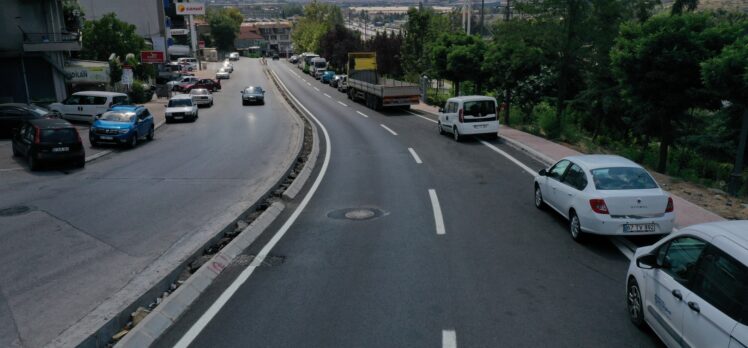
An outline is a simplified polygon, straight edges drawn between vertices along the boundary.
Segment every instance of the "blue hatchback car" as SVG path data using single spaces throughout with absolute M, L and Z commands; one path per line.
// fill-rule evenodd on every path
M 125 105 L 114 106 L 97 118 L 91 127 L 89 133 L 90 142 L 92 147 L 97 146 L 102 143 L 109 143 L 121 145 L 125 145 L 131 148 L 136 146 L 139 140 L 143 139 L 152 140 L 154 137 L 154 118 L 151 114 L 148 109 L 143 106 Z
M 330 82 L 334 77 L 336 72 L 329 70 L 327 71 L 326 71 L 322 74 L 321 81 L 323 83 L 330 83 Z

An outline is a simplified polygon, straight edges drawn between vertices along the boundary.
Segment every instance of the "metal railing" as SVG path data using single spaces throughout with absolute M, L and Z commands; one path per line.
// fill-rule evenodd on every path
M 52 32 L 46 33 L 27 33 L 23 32 L 23 42 L 26 44 L 51 43 L 57 43 L 78 42 L 80 38 L 80 33 L 56 33 Z

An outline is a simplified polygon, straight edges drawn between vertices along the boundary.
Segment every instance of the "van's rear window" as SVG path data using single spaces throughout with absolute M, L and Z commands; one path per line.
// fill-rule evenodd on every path
M 496 114 L 496 106 L 494 102 L 490 100 L 486 100 L 482 101 L 466 101 L 464 104 L 464 115 L 468 116 L 481 117 Z
M 65 128 L 63 129 L 42 129 L 40 132 L 41 142 L 59 142 L 66 143 L 77 142 L 77 135 L 75 129 Z

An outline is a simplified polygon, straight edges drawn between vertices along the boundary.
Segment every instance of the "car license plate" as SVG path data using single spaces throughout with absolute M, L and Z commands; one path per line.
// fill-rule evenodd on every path
M 176 116 L 173 118 L 179 120 L 183 119 L 183 116 Z
M 478 129 L 482 128 L 486 128 L 488 126 L 484 124 L 482 125 L 474 125 L 474 128 Z
M 624 232 L 654 232 L 655 230 L 655 224 L 625 224 L 623 227 Z
M 57 147 L 52 149 L 52 152 L 65 152 L 69 151 L 69 147 Z
M 113 140 L 113 137 L 111 136 L 101 136 L 101 139 L 104 140 Z

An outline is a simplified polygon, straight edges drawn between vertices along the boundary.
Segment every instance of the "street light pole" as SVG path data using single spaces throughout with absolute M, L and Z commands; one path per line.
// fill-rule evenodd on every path
M 511 91 L 508 87 L 505 91 L 504 99 L 505 109 L 504 120 L 504 124 L 508 126 L 510 122 L 509 123 L 510 117 L 510 109 Z M 509 21 L 511 17 L 510 7 L 511 3 L 511 0 L 506 0 L 505 13 L 505 22 Z
M 745 109 L 743 113 L 741 131 L 740 133 L 739 144 L 737 151 L 737 155 L 734 168 L 730 178 L 728 189 L 729 194 L 735 196 L 737 195 L 742 183 L 742 178 L 743 164 L 745 153 L 746 141 L 748 137 L 748 109 Z

